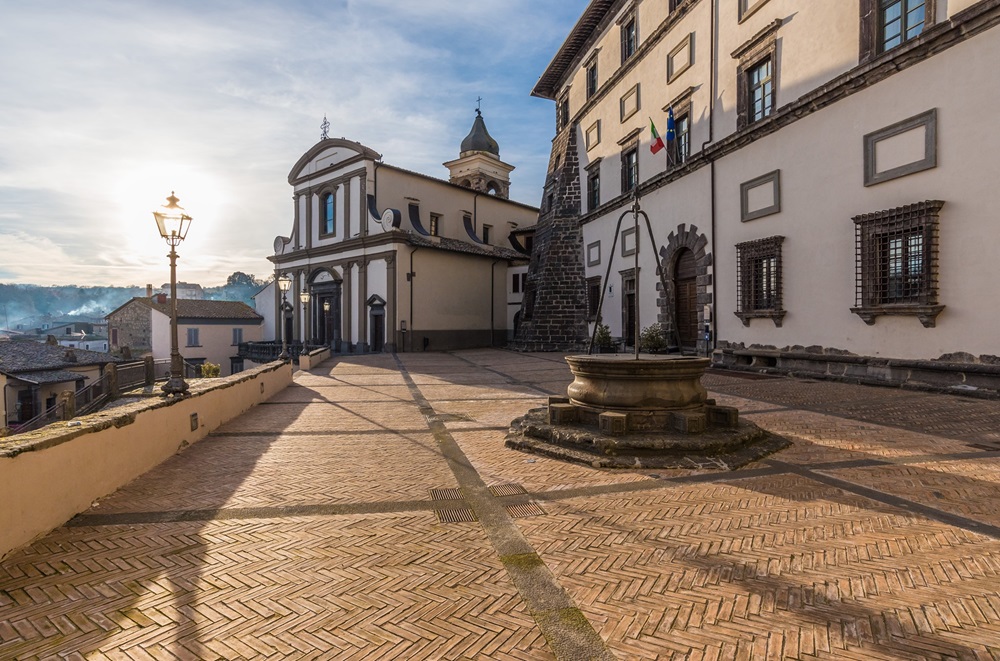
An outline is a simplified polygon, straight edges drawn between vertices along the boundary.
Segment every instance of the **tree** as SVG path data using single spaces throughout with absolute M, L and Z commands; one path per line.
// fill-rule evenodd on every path
M 255 287 L 264 284 L 254 276 L 246 273 L 237 271 L 229 276 L 226 282 L 226 286 L 232 286 Z

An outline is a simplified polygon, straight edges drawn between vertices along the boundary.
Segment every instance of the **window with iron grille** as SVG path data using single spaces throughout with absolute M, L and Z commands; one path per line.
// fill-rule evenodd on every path
M 917 315 L 925 327 L 933 327 L 937 316 L 944 306 L 937 303 L 937 259 L 938 217 L 944 201 L 931 200 L 879 212 L 859 215 L 853 218 L 856 230 L 856 306 L 851 310 L 869 324 L 873 324 L 879 315 Z
M 601 303 L 601 276 L 597 275 L 592 278 L 587 278 L 587 319 L 593 321 L 600 313 L 599 307 Z
M 776 326 L 780 327 L 785 313 L 782 302 L 781 246 L 784 236 L 774 236 L 737 244 L 737 309 L 735 313 L 747 327 L 753 318 L 771 318 Z
M 637 36 L 637 25 L 634 15 L 621 24 L 621 60 L 623 64 L 636 52 L 638 39 Z

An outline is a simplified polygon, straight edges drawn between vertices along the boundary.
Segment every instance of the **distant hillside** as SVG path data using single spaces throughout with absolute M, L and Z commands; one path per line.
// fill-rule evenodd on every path
M 134 297 L 146 295 L 146 288 L 138 286 L 113 287 L 109 286 L 79 286 L 75 285 L 47 286 L 24 284 L 0 284 L 0 328 L 15 328 L 19 323 L 26 328 L 34 327 L 48 320 L 66 317 L 102 317 Z M 242 301 L 253 307 L 252 297 L 267 281 L 239 272 L 230 275 L 225 285 L 204 288 L 205 299 Z

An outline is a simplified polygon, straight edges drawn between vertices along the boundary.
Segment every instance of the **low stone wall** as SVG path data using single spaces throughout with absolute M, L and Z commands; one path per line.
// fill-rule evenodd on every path
M 731 369 L 831 379 L 865 384 L 897 386 L 916 389 L 955 392 L 992 398 L 1000 394 L 1000 357 L 986 355 L 977 357 L 966 353 L 947 354 L 935 360 L 908 360 L 857 355 L 843 350 L 819 347 L 787 347 L 780 349 L 768 346 L 721 343 L 712 356 L 713 366 Z
M 299 358 L 299 369 L 307 371 L 327 360 L 331 357 L 331 352 L 329 347 L 325 347 L 301 354 Z
M 93 501 L 113 492 L 188 446 L 204 438 L 220 426 L 281 391 L 293 381 L 291 364 L 276 362 L 231 376 L 214 379 L 197 379 L 190 382 L 191 394 L 183 399 L 146 398 L 66 422 L 60 422 L 30 433 L 0 439 L 0 557 L 61 525 L 78 513 L 88 509 Z

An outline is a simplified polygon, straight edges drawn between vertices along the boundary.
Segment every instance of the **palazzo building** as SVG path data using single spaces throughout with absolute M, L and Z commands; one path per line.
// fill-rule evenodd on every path
M 660 323 L 674 348 L 706 354 L 727 365 L 819 373 L 877 381 L 945 384 L 971 388 L 1000 383 L 998 277 L 993 268 L 1000 245 L 1000 185 L 1000 131 L 995 130 L 996 109 L 1000 107 L 1000 1 L 987 0 L 592 0 L 536 84 L 533 95 L 555 101 L 556 130 L 535 245 L 546 247 L 532 256 L 517 346 L 529 348 L 580 346 L 599 317 L 627 346 L 635 339 L 634 309 L 638 306 L 641 326 Z M 636 236 L 631 209 L 635 200 L 650 220 L 652 239 L 641 214 Z M 654 154 L 652 125 L 667 143 Z
M 290 235 L 276 237 L 272 257 L 277 278 L 287 273 L 294 281 L 283 303 L 280 292 L 269 295 L 278 325 L 274 338 L 330 347 L 340 352 L 420 351 L 492 346 L 506 344 L 520 308 L 522 278 L 527 269 L 527 240 L 539 210 L 508 199 L 512 166 L 500 160 L 500 150 L 478 110 L 471 131 L 462 142 L 458 158 L 446 163 L 450 179 L 439 179 L 385 163 L 376 151 L 352 140 L 324 137 L 299 159 L 287 178 L 294 191 L 294 218 Z M 257 294 L 258 307 L 265 296 Z

